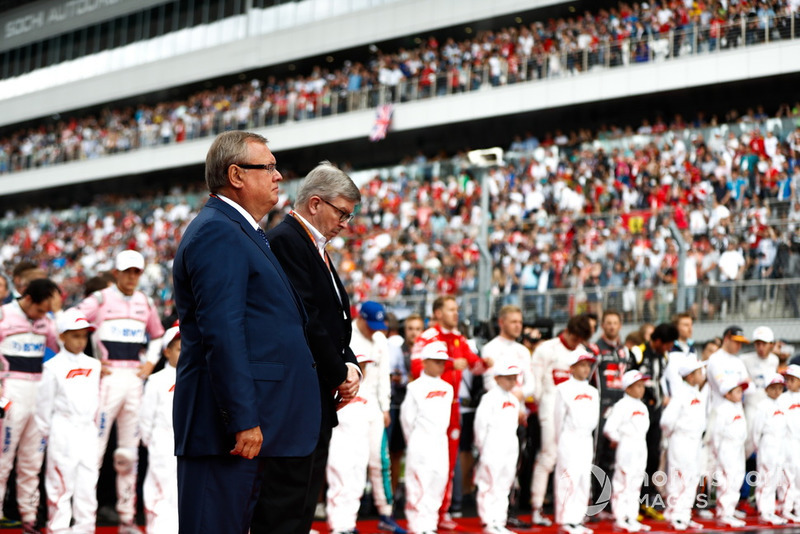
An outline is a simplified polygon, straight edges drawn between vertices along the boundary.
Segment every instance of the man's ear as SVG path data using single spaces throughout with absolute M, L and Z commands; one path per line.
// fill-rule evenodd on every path
M 315 195 L 310 198 L 307 204 L 307 209 L 311 215 L 316 215 L 319 209 L 321 202 L 321 198 Z
M 240 189 L 244 187 L 244 183 L 243 174 L 242 170 L 237 166 L 232 164 L 228 168 L 227 175 L 230 186 L 234 189 Z

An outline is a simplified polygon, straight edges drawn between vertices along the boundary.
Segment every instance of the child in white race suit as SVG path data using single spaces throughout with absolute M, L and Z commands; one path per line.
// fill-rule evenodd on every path
M 785 469 L 788 481 L 788 486 L 780 515 L 796 523 L 800 523 L 800 365 L 793 364 L 788 366 L 783 372 L 785 380 L 786 390 L 780 397 L 780 404 L 787 418 L 790 436 L 787 442 L 787 458 Z
M 592 530 L 582 525 L 587 510 L 591 491 L 591 472 L 594 448 L 593 432 L 599 421 L 599 396 L 597 390 L 587 382 L 596 359 L 588 352 L 575 352 L 570 364 L 571 378 L 556 387 L 555 412 L 555 427 L 557 443 L 557 460 L 555 472 L 555 502 L 556 522 L 569 534 L 591 534 Z
M 143 484 L 143 495 L 146 518 L 146 529 L 148 534 L 178 534 L 177 499 L 177 463 L 174 451 L 174 433 L 172 419 L 172 412 L 176 374 L 176 366 L 180 355 L 181 345 L 179 326 L 175 325 L 167 330 L 162 339 L 163 346 L 162 351 L 168 362 L 162 370 L 150 376 L 145 386 L 140 412 L 139 429 L 142 443 L 148 448 L 148 469 Z
M 423 361 L 423 373 L 408 385 L 405 399 L 401 405 L 400 416 L 401 424 L 407 444 L 405 477 L 406 497 L 405 511 L 410 531 L 416 534 L 431 534 L 436 532 L 439 516 L 438 511 L 443 499 L 449 476 L 449 465 L 447 429 L 449 424 L 453 400 L 453 387 L 440 378 L 448 359 L 447 344 L 438 341 L 429 343 L 423 348 L 420 356 Z
M 692 520 L 692 510 L 695 500 L 697 489 L 705 464 L 705 456 L 703 448 L 703 435 L 706 430 L 707 414 L 707 397 L 699 388 L 705 381 L 704 367 L 706 362 L 686 360 L 679 368 L 678 372 L 683 381 L 682 387 L 676 387 L 669 403 L 662 412 L 660 423 L 663 437 L 667 440 L 667 466 L 668 470 L 667 487 L 667 515 L 674 529 L 679 531 L 703 528 L 700 524 Z
M 370 425 L 371 413 L 375 409 L 367 398 L 359 395 L 338 411 L 338 425 L 333 429 L 329 447 L 329 453 L 326 474 L 328 485 L 326 496 L 326 506 L 328 523 L 332 534 L 347 534 L 355 531 L 358 512 L 365 486 L 370 454 Z M 357 360 L 362 371 L 362 376 L 366 376 L 368 362 L 372 362 L 372 357 L 368 354 L 358 354 Z
M 622 386 L 625 391 L 624 397 L 615 403 L 605 423 L 603 432 L 616 449 L 611 501 L 616 527 L 629 532 L 637 532 L 651 529 L 638 521 L 639 498 L 644 480 L 648 453 L 646 437 L 650 424 L 649 414 L 646 405 L 641 401 L 645 391 L 645 381 L 651 378 L 637 370 L 629 370 L 622 376 Z
M 95 328 L 80 311 L 71 309 L 64 312 L 56 323 L 63 349 L 43 365 L 42 378 L 38 391 L 35 421 L 43 435 L 48 438 L 45 484 L 48 500 L 48 532 L 55 534 L 69 533 L 90 534 L 95 532 L 97 503 L 96 494 L 98 475 L 97 457 L 99 444 L 96 418 L 99 404 L 101 366 L 100 361 L 83 354 L 91 333 Z M 69 526 L 74 518 L 74 527 Z
M 748 435 L 748 431 L 742 404 L 743 391 L 748 385 L 735 377 L 719 382 L 719 392 L 722 397 L 718 404 L 711 432 L 711 444 L 716 466 L 717 494 L 717 520 L 724 525 L 737 528 L 745 526 L 746 522 L 733 515 L 739 499 L 739 492 L 745 476 L 745 448 Z
M 491 388 L 481 399 L 475 415 L 474 430 L 475 444 L 479 453 L 479 460 L 475 475 L 475 482 L 477 486 L 477 509 L 486 534 L 513 534 L 505 527 L 507 519 L 510 493 L 515 478 L 519 448 L 517 434 L 520 418 L 520 400 L 512 391 L 517 384 L 519 375 L 522 371 L 517 362 L 509 357 L 501 357 L 496 361 L 492 368 L 497 387 Z
M 758 483 L 756 487 L 756 502 L 761 520 L 774 525 L 784 525 L 788 520 L 776 514 L 776 495 L 778 483 L 785 480 L 784 470 L 787 456 L 786 448 L 789 437 L 788 420 L 779 400 L 784 388 L 785 381 L 782 375 L 775 372 L 767 373 L 762 377 L 766 396 L 751 411 L 751 441 L 757 456 Z

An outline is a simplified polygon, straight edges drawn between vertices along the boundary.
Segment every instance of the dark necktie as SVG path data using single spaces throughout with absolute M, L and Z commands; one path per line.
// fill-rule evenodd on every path
M 267 247 L 271 249 L 270 244 L 265 232 L 264 232 L 262 228 L 258 227 L 260 228 L 257 228 L 257 232 L 261 237 L 264 241 Z

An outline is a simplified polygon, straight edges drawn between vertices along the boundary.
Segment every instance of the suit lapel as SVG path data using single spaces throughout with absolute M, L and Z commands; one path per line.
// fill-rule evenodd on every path
M 340 309 L 345 311 L 345 313 L 349 318 L 349 310 L 345 309 L 350 305 L 345 306 L 349 301 L 344 287 L 332 262 L 330 264 L 330 271 L 328 265 L 320 255 L 318 250 L 301 224 L 291 215 L 286 215 L 285 222 L 293 229 L 297 232 L 305 246 L 312 250 L 315 258 L 316 265 L 323 271 L 325 279 L 328 281 L 328 285 L 336 300 L 340 305 Z M 337 295 L 337 286 L 340 292 Z M 331 276 L 332 272 L 333 278 Z
M 305 309 L 302 305 L 301 300 L 277 259 L 262 237 L 258 233 L 235 209 L 224 202 L 213 197 L 208 201 L 207 206 L 219 210 L 227 215 L 233 221 L 238 223 L 247 237 L 261 250 L 277 272 L 293 299 L 295 304 L 303 317 L 306 317 Z

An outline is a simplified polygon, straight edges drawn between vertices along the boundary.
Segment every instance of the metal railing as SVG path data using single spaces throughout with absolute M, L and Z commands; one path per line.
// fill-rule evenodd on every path
M 352 90 L 327 83 L 319 93 L 305 95 L 289 90 L 286 94 L 257 100 L 244 98 L 237 106 L 222 111 L 206 111 L 198 115 L 186 114 L 179 116 L 185 128 L 185 135 L 174 130 L 178 120 L 165 132 L 156 124 L 142 124 L 113 134 L 117 142 L 99 138 L 93 143 L 78 143 L 67 147 L 55 140 L 38 147 L 23 147 L 8 154 L 0 150 L 0 173 L 17 171 L 75 160 L 87 159 L 145 147 L 176 142 L 178 138 L 188 140 L 212 136 L 229 129 L 250 129 L 308 120 L 372 108 L 389 103 L 398 103 L 452 95 L 512 84 L 576 75 L 594 70 L 629 66 L 637 64 L 675 60 L 692 55 L 717 54 L 743 47 L 800 38 L 800 12 L 769 18 L 769 25 L 765 20 L 743 18 L 740 22 L 704 27 L 692 25 L 687 29 L 645 34 L 639 37 L 579 47 L 577 42 L 565 45 L 565 49 L 536 53 L 513 60 L 494 54 L 473 62 L 466 62 L 402 81 L 395 85 L 371 85 Z M 167 110 L 162 116 L 178 116 Z
M 621 312 L 625 323 L 658 323 L 669 321 L 676 312 L 692 311 L 700 322 L 727 322 L 778 319 L 800 319 L 800 278 L 786 279 L 741 281 L 711 284 L 687 288 L 684 303 L 678 301 L 677 285 L 656 286 L 651 288 L 609 287 L 570 289 L 554 289 L 543 292 L 521 289 L 505 294 L 489 296 L 491 316 L 495 317 L 502 306 L 511 304 L 522 308 L 524 320 L 531 321 L 540 318 L 548 318 L 563 324 L 574 314 L 585 312 L 599 313 L 603 310 L 614 309 Z M 401 310 L 429 316 L 433 300 L 438 296 L 434 291 L 423 294 L 399 296 L 393 299 L 379 299 L 391 310 Z M 477 325 L 479 293 L 465 292 L 458 296 L 461 308 L 461 317 Z

